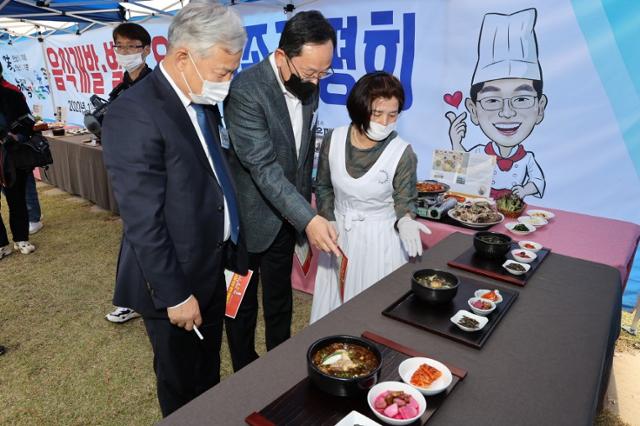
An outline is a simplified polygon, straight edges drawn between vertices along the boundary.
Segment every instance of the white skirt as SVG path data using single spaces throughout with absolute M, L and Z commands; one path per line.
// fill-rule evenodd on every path
M 394 228 L 395 218 L 375 220 L 354 221 L 349 232 L 344 228 L 344 216 L 336 215 L 339 236 L 338 243 L 347 257 L 348 261 L 344 293 L 344 303 L 377 282 L 407 262 L 408 257 L 402 246 L 398 233 Z M 335 256 L 322 252 L 319 257 L 311 314 L 310 323 L 313 323 L 341 305 L 338 277 L 338 262 Z

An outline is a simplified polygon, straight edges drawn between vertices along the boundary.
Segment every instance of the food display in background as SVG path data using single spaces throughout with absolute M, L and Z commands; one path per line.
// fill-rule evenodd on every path
M 522 216 L 518 218 L 518 222 L 531 225 L 537 228 L 542 227 L 548 224 L 547 220 L 541 217 L 537 216 Z
M 504 216 L 496 210 L 494 206 L 487 201 L 477 201 L 475 202 L 467 202 L 459 204 L 454 208 L 448 211 L 448 215 L 461 223 L 470 227 L 488 227 L 500 223 L 504 220 Z
M 498 211 L 502 213 L 505 217 L 514 218 L 518 218 L 523 212 L 526 207 L 526 203 L 516 195 L 512 193 L 501 197 L 496 200 L 496 207 Z
M 363 339 L 353 336 L 330 336 L 318 340 L 311 345 L 307 353 L 307 368 L 309 377 L 316 386 L 326 392 L 338 396 L 354 396 L 370 388 L 378 382 L 382 361 L 382 356 L 379 350 L 371 343 Z
M 502 265 L 508 272 L 512 274 L 517 276 L 522 275 L 526 273 L 530 270 L 531 266 L 529 264 L 523 263 L 509 259 Z
M 551 212 L 545 210 L 537 209 L 531 209 L 526 212 L 528 216 L 537 217 L 541 217 L 548 221 L 551 221 L 554 217 L 555 219 L 555 214 Z
M 443 304 L 451 301 L 456 295 L 458 290 L 459 280 L 455 275 L 448 272 L 432 269 L 424 269 L 414 272 L 412 278 L 412 290 L 419 299 L 425 302 L 433 304 Z
M 509 230 L 512 233 L 518 235 L 526 235 L 531 233 L 535 231 L 536 229 L 534 226 L 529 224 L 516 222 L 510 222 L 505 224 L 505 228 Z
M 427 180 L 423 181 L 417 182 L 417 188 L 419 196 L 438 194 L 444 193 L 449 190 L 449 185 L 433 180 Z

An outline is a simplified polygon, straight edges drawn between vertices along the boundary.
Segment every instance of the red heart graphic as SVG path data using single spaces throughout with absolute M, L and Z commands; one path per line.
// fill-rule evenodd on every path
M 443 96 L 444 101 L 448 104 L 457 108 L 460 104 L 462 100 L 462 93 L 461 91 L 457 91 L 452 94 L 454 95 L 448 94 L 448 93 Z

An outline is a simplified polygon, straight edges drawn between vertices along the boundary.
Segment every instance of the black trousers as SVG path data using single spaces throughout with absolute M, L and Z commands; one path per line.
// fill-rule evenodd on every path
M 156 374 L 158 398 L 163 417 L 165 417 L 220 382 L 220 350 L 221 346 L 223 322 L 226 300 L 226 289 L 222 277 L 217 284 L 212 304 L 207 307 L 200 306 L 203 323 L 198 327 L 205 340 L 200 340 L 194 330 L 190 332 L 171 324 L 168 319 L 152 318 L 144 318 L 144 322 L 154 353 L 154 369 Z
M 26 180 L 28 172 L 24 170 L 16 170 L 16 174 L 15 181 L 11 187 L 4 187 L 2 191 L 5 195 L 9 210 L 9 223 L 13 238 L 13 241 L 29 241 L 29 226 L 28 213 L 25 195 L 26 187 Z M 9 244 L 7 232 L 4 223 L 0 217 L 0 248 Z
M 225 325 L 234 371 L 237 371 L 258 358 L 255 348 L 255 333 L 258 309 L 258 282 L 262 284 L 262 298 L 265 324 L 266 346 L 267 350 L 271 350 L 289 338 L 291 333 L 292 309 L 292 294 L 291 279 L 292 265 L 295 243 L 295 230 L 289 224 L 284 224 L 271 246 L 263 253 L 249 253 L 249 268 L 254 272 L 235 319 L 225 318 Z

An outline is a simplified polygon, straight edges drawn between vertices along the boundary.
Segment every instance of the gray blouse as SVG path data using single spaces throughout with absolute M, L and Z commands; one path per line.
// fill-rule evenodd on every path
M 417 197 L 417 157 L 409 145 L 399 160 L 392 184 L 394 189 L 393 193 L 394 207 L 398 219 L 409 213 L 415 218 L 415 204 Z M 331 221 L 335 221 L 334 210 L 334 194 L 331 179 L 331 174 L 329 162 L 329 150 L 331 141 L 332 129 L 324 137 L 320 151 L 316 187 L 316 198 L 318 214 Z M 351 177 L 358 178 L 364 175 L 374 164 L 388 145 L 398 134 L 394 131 L 387 138 L 368 149 L 361 149 L 351 145 L 351 127 L 350 125 L 345 146 L 346 162 L 346 169 Z

